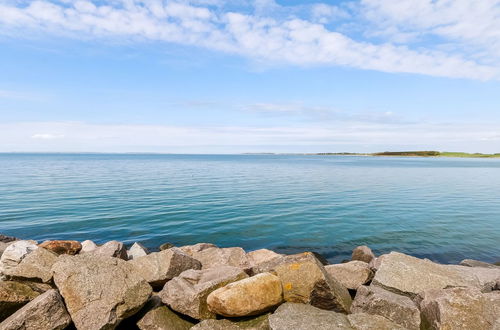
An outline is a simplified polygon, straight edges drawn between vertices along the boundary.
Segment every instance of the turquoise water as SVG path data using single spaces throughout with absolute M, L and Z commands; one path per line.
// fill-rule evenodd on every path
M 500 159 L 405 158 L 320 156 L 228 155 L 116 155 L 94 154 L 0 154 L 0 233 L 39 240 L 52 239 L 92 239 L 98 242 L 114 239 L 129 243 L 140 241 L 151 248 L 167 241 L 179 245 L 201 242 L 212 242 L 221 246 L 240 246 L 246 249 L 268 248 L 287 253 L 311 250 L 321 253 L 334 262 L 348 257 L 356 245 L 367 244 L 379 253 L 397 250 L 442 262 L 457 262 L 464 258 L 473 258 L 486 261 L 500 261 Z

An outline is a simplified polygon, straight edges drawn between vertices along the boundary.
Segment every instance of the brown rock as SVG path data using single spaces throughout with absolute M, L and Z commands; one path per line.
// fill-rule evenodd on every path
M 371 249 L 367 246 L 358 246 L 353 250 L 351 259 L 354 261 L 355 260 L 362 261 L 368 263 L 373 260 L 375 256 Z
M 378 315 L 382 316 L 399 325 L 405 328 L 418 330 L 420 327 L 420 314 L 418 309 L 414 302 L 408 297 L 396 294 L 375 286 L 360 286 L 357 291 L 355 298 L 351 307 L 351 312 L 355 314 L 358 313 L 364 313 Z
M 237 317 L 257 315 L 267 311 L 283 301 L 282 290 L 280 279 L 276 276 L 269 273 L 262 273 L 255 276 L 231 283 L 210 293 L 207 300 L 209 310 L 217 314 L 228 317 Z
M 357 313 L 355 314 L 351 314 L 347 316 L 348 319 L 353 329 L 358 330 L 406 330 L 403 327 L 391 321 L 384 317 L 378 315 L 374 315 L 365 313 Z
M 99 247 L 89 252 L 95 255 L 109 257 L 114 257 L 119 258 L 124 260 L 128 260 L 127 251 L 123 243 L 116 241 L 110 241 Z
M 0 281 L 0 322 L 12 314 L 26 304 L 50 288 L 48 285 L 45 289 L 43 284 L 33 284 L 29 282 Z
M 147 312 L 139 321 L 137 325 L 140 330 L 186 330 L 190 329 L 195 324 L 182 318 L 171 310 L 166 306 L 156 306 Z
M 1 234 L 0 235 L 0 242 L 5 243 L 13 242 L 19 240 L 18 238 L 14 237 Z
M 65 240 L 53 240 L 51 241 L 46 241 L 38 245 L 41 247 L 51 251 L 59 255 L 64 254 L 74 255 L 80 252 L 82 248 L 81 243 L 77 241 Z
M 64 329 L 71 323 L 71 319 L 66 310 L 60 295 L 56 290 L 50 290 L 40 295 L 1 323 L 0 324 L 0 330 L 55 330 Z
M 164 243 L 160 245 L 159 250 L 161 251 L 169 249 L 175 246 L 174 244 L 170 243 L 166 242 L 168 243 Z
M 488 293 L 482 293 L 476 288 L 460 288 L 455 288 L 428 290 L 420 295 L 420 306 L 422 318 L 422 329 L 447 329 L 451 330 L 472 329 L 499 329 L 500 323 L 500 291 L 495 291 Z
M 348 313 L 352 300 L 346 287 L 336 280 L 330 277 L 322 264 L 316 258 L 312 253 L 307 252 L 300 254 L 292 255 L 274 259 L 259 266 L 252 270 L 257 273 L 266 272 L 273 272 L 281 279 L 285 301 L 310 304 L 319 308 L 341 312 Z
M 14 267 L 10 267 L 3 271 L 3 276 L 8 279 L 27 280 L 38 280 L 46 283 L 51 281 L 52 277 L 52 265 L 57 261 L 58 255 L 44 248 L 38 248 L 24 257 L 18 265 Z
M 228 284 L 248 277 L 242 269 L 236 267 L 226 266 L 202 270 L 187 270 L 166 283 L 163 289 L 159 294 L 163 302 L 168 305 L 174 310 L 178 312 L 189 316 L 196 319 L 205 319 L 214 318 L 217 316 L 208 309 L 207 300 L 208 295 L 215 290 Z
M 366 262 L 358 261 L 351 261 L 346 263 L 340 264 L 329 265 L 325 266 L 326 270 L 331 277 L 337 280 L 347 288 L 355 290 L 360 286 L 370 281 L 373 277 L 374 273 Z
M 69 312 L 76 326 L 80 330 L 90 329 L 88 330 L 112 329 L 118 325 L 122 320 L 136 313 L 146 302 L 153 291 L 149 285 L 128 262 L 115 258 L 98 256 L 86 253 L 74 256 L 61 255 L 53 266 L 54 276 L 54 281 L 65 301 Z
M 294 303 L 284 303 L 269 317 L 269 325 L 272 330 L 323 330 L 353 330 L 346 315 L 341 313 L 319 309 L 310 305 Z

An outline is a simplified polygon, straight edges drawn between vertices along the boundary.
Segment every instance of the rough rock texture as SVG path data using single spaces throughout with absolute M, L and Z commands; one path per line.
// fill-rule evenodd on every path
M 12 314 L 24 305 L 38 296 L 42 293 L 50 289 L 50 286 L 42 284 L 27 282 L 4 281 L 0 281 L 0 322 Z
M 354 261 L 355 260 L 362 261 L 368 263 L 373 260 L 375 256 L 371 249 L 367 246 L 358 246 L 353 250 L 351 259 Z
M 347 329 L 351 330 L 352 329 L 346 315 L 330 311 L 323 310 L 309 305 L 293 303 L 285 303 L 278 308 L 269 318 L 269 325 L 272 330 L 289 330 L 293 329 L 308 330 L 330 330 L 334 329 L 339 330 Z
M 0 235 L 0 242 L 5 243 L 14 242 L 12 241 L 16 241 L 19 239 L 15 237 L 14 237 L 1 234 Z
M 74 255 L 80 252 L 82 248 L 81 243 L 77 241 L 65 240 L 53 240 L 51 241 L 46 241 L 38 245 L 41 247 L 51 251 L 59 255 L 64 254 Z
M 325 266 L 326 270 L 331 277 L 337 280 L 347 288 L 356 290 L 360 286 L 370 281 L 373 277 L 374 273 L 370 268 L 368 263 L 361 261 L 351 261 L 346 263 L 340 264 L 329 265 Z
M 141 244 L 137 242 L 135 242 L 127 252 L 128 260 L 136 259 L 137 258 L 148 255 L 149 252 L 147 248 L 146 248 Z
M 187 270 L 166 283 L 163 289 L 159 294 L 163 302 L 176 311 L 196 319 L 204 319 L 215 318 L 216 314 L 209 310 L 206 299 L 211 292 L 228 284 L 248 277 L 244 271 L 237 267 L 225 266 L 204 270 Z
M 138 321 L 137 325 L 140 330 L 188 330 L 195 324 L 182 318 L 171 310 L 166 306 L 157 306 L 150 310 Z
M 191 256 L 195 255 L 194 254 L 202 251 L 209 248 L 216 248 L 217 246 L 213 244 L 209 243 L 196 243 L 198 244 L 184 246 L 180 247 L 181 250 Z
M 391 321 L 384 317 L 378 315 L 374 315 L 365 313 L 357 313 L 355 314 L 351 314 L 347 316 L 350 323 L 353 329 L 358 330 L 406 330 L 403 327 Z
M 8 268 L 2 271 L 4 278 L 22 280 L 38 280 L 46 283 L 51 281 L 52 277 L 52 272 L 51 268 L 58 258 L 58 255 L 44 248 L 39 248 L 25 256 L 17 266 Z
M 224 248 L 213 247 L 209 247 L 196 252 L 196 251 L 191 252 L 192 257 L 198 260 L 202 263 L 202 269 L 207 269 L 222 266 L 232 266 L 242 268 L 248 268 L 250 265 L 247 258 L 246 253 L 242 248 L 238 247 Z
M 262 273 L 255 276 L 231 283 L 210 293 L 207 299 L 209 310 L 217 314 L 228 317 L 240 317 L 260 314 L 283 302 L 282 288 L 280 279 L 276 276 L 269 273 Z
M 92 254 L 100 256 L 113 257 L 119 258 L 124 260 L 128 260 L 127 253 L 127 251 L 123 243 L 116 241 L 110 241 L 100 246 L 95 249 L 91 251 Z
M 93 241 L 89 240 L 86 240 L 81 243 L 82 247 L 80 251 L 81 254 L 94 251 L 94 250 L 98 248 L 98 247 Z
M 136 272 L 135 268 L 126 262 L 117 258 L 103 257 L 90 254 L 84 254 L 75 256 L 61 256 L 53 267 L 54 275 L 54 281 L 65 301 L 69 312 L 77 328 L 93 330 L 106 329 L 112 329 L 124 319 L 136 313 L 144 304 L 151 294 L 152 290 L 148 283 Z
M 250 319 L 238 320 L 230 320 L 226 319 L 218 320 L 211 319 L 207 320 L 204 320 L 190 329 L 193 330 L 238 330 L 242 329 L 247 330 L 269 330 L 269 315 L 265 314 L 255 318 Z
M 133 266 L 140 275 L 153 286 L 156 287 L 162 286 L 169 280 L 177 276 L 187 269 L 201 269 L 201 263 L 197 260 L 191 257 L 177 248 L 172 248 L 164 251 L 157 252 L 131 260 L 128 263 Z
M 159 250 L 161 251 L 166 250 L 170 248 L 174 247 L 174 244 L 167 242 L 168 243 L 164 243 L 159 246 Z
M 348 314 L 352 300 L 346 287 L 329 275 L 322 264 L 316 258 L 312 253 L 307 252 L 300 254 L 292 255 L 274 259 L 255 268 L 253 271 L 258 273 L 265 272 L 273 272 L 280 278 L 283 288 L 284 300 L 290 302 L 306 303 L 324 309 L 347 313 Z
M 481 293 L 477 288 L 448 288 L 450 289 L 432 290 L 426 291 L 420 295 L 421 300 L 420 304 L 422 319 L 422 327 L 425 329 L 447 329 L 451 330 L 458 329 L 500 329 L 500 297 L 500 291 L 495 291 L 488 293 Z
M 7 248 L 10 245 L 14 243 L 15 242 L 10 242 L 4 243 L 6 242 L 0 242 L 0 257 L 1 257 L 3 253 Z
M 384 317 L 408 329 L 420 329 L 420 314 L 418 309 L 414 302 L 408 297 L 396 294 L 375 286 L 360 286 L 357 292 L 351 308 L 351 313 L 363 313 L 379 315 Z
M 7 247 L 4 252 L 0 258 L 0 277 L 3 272 L 7 271 L 12 268 L 16 267 L 27 255 L 38 248 L 35 241 L 29 241 L 24 240 L 20 241 L 17 241 Z
M 391 253 L 380 257 L 380 266 L 373 279 L 372 284 L 382 287 L 392 291 L 411 296 L 414 296 L 421 292 L 432 289 L 438 289 L 456 286 L 470 286 L 484 288 L 494 286 L 495 279 L 500 277 L 500 270 L 491 269 L 476 267 L 471 267 L 448 265 L 440 265 L 428 260 L 424 260 L 396 252 Z
M 464 259 L 458 264 L 460 265 L 470 267 L 481 267 L 497 269 L 500 268 L 499 266 L 492 264 L 484 262 L 471 259 Z
M 71 319 L 65 308 L 64 304 L 59 293 L 55 290 L 50 290 L 37 297 L 1 323 L 0 324 L 0 330 L 55 330 L 64 329 L 71 323 Z
M 276 253 L 270 250 L 266 249 L 260 249 L 258 250 L 252 251 L 247 253 L 247 259 L 250 265 L 250 267 L 253 267 L 265 262 L 281 257 L 282 255 Z

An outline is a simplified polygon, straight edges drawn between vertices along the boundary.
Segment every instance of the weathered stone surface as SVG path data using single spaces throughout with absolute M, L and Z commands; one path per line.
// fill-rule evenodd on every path
M 110 241 L 100 246 L 99 246 L 91 252 L 92 254 L 100 256 L 110 257 L 114 257 L 119 258 L 124 260 L 128 260 L 127 251 L 123 243 L 116 241 Z
M 112 329 L 124 319 L 136 313 L 145 303 L 153 291 L 149 285 L 128 262 L 115 258 L 97 256 L 93 254 L 83 254 L 75 256 L 60 256 L 53 267 L 54 275 L 54 281 L 65 301 L 69 312 L 77 328 L 93 330 L 106 329 Z
M 19 240 L 18 238 L 14 237 L 1 234 L 0 235 L 0 242 L 5 243 L 7 243 Z
M 499 268 L 499 266 L 492 264 L 476 260 L 470 259 L 465 259 L 458 263 L 462 266 L 473 267 L 480 267 L 491 268 L 495 269 Z
M 224 248 L 213 247 L 209 247 L 196 252 L 197 251 L 192 251 L 192 257 L 198 260 L 202 263 L 202 269 L 207 269 L 222 266 L 232 266 L 242 268 L 248 268 L 250 265 L 247 258 L 246 253 L 243 249 L 238 247 Z
M 418 309 L 414 302 L 408 297 L 396 294 L 375 286 L 360 286 L 357 291 L 355 298 L 351 307 L 351 313 L 365 313 L 379 315 L 384 317 L 408 329 L 420 329 L 420 314 Z
M 373 277 L 374 273 L 370 268 L 368 263 L 361 261 L 351 261 L 346 263 L 330 265 L 325 266 L 326 270 L 331 277 L 337 280 L 347 288 L 356 290 L 359 286 L 364 284 L 370 281 Z
M 247 258 L 251 268 L 265 262 L 267 262 L 276 258 L 282 257 L 282 255 L 278 254 L 273 251 L 266 249 L 261 249 L 253 251 L 247 253 Z
M 40 295 L 1 323 L 0 324 L 0 330 L 55 330 L 64 329 L 71 323 L 71 319 L 65 308 L 64 304 L 59 293 L 55 290 L 50 290 Z
M 217 314 L 228 317 L 237 317 L 257 315 L 269 310 L 283 301 L 282 287 L 280 279 L 276 276 L 269 273 L 262 273 L 255 276 L 231 283 L 210 293 L 207 299 L 209 310 Z
M 137 325 L 140 330 L 188 330 L 195 324 L 182 318 L 171 310 L 166 306 L 157 306 L 147 312 L 139 321 Z
M 38 248 L 35 241 L 31 241 L 21 240 L 22 241 L 17 241 L 7 247 L 4 252 L 0 258 L 0 277 L 6 271 L 17 266 L 27 255 Z
M 167 242 L 168 243 L 164 243 L 159 246 L 159 250 L 161 251 L 166 250 L 170 248 L 174 247 L 174 244 Z
M 137 258 L 148 255 L 149 253 L 148 249 L 146 248 L 141 244 L 137 242 L 135 242 L 127 252 L 128 260 L 136 259 Z
M 269 317 L 269 325 L 272 330 L 289 330 L 293 329 L 308 330 L 330 330 L 334 329 L 343 330 L 351 330 L 352 328 L 346 315 L 330 311 L 319 309 L 310 305 L 294 303 L 284 303 Z
M 187 269 L 201 269 L 201 263 L 197 260 L 191 257 L 177 248 L 172 248 L 167 250 L 152 253 L 148 255 L 131 260 L 128 263 L 133 266 L 140 275 L 153 286 L 156 287 L 162 286 L 169 280 L 177 276 Z
M 5 242 L 0 242 L 0 257 L 1 257 L 3 253 L 9 245 L 13 244 L 13 242 L 3 243 Z
M 446 268 L 451 269 L 457 272 L 461 275 L 465 282 L 467 282 L 469 286 L 478 288 L 484 292 L 488 292 L 495 289 L 496 284 L 500 282 L 500 268 L 473 267 L 462 266 L 454 265 L 445 265 Z
M 81 251 L 82 246 L 81 243 L 77 241 L 65 240 L 53 240 L 51 241 L 46 241 L 38 245 L 41 247 L 51 251 L 59 255 L 64 254 L 74 255 Z
M 184 246 L 180 247 L 181 250 L 191 256 L 194 256 L 194 254 L 202 251 L 209 248 L 216 248 L 217 246 L 213 244 L 209 243 L 196 243 L 198 244 Z M 169 248 L 173 246 L 168 247 Z
M 0 281 L 0 322 L 12 314 L 24 305 L 38 296 L 42 293 L 50 289 L 50 286 L 46 285 L 27 282 L 5 281 Z
M 334 310 L 339 312 L 348 313 L 352 300 L 346 287 L 329 275 L 323 266 L 312 253 L 307 252 L 300 254 L 292 255 L 274 259 L 259 266 L 252 270 L 257 273 L 266 272 L 273 272 L 279 277 L 282 283 L 284 297 L 285 301 L 310 304 L 323 309 Z
M 166 283 L 163 289 L 159 294 L 163 302 L 176 311 L 196 319 L 204 319 L 215 318 L 216 315 L 208 309 L 207 300 L 208 295 L 213 291 L 228 284 L 248 277 L 244 271 L 237 267 L 225 266 L 203 270 L 187 270 Z
M 500 326 L 500 291 L 495 291 L 488 293 L 482 293 L 476 288 L 455 288 L 428 290 L 420 295 L 420 306 L 422 318 L 422 329 L 447 329 L 451 330 L 458 329 L 495 329 L 495 325 Z
M 204 320 L 190 329 L 193 330 L 269 330 L 269 315 L 265 314 L 254 318 L 241 320 L 242 319 L 234 320 L 223 319 L 221 320 L 210 319 L 208 320 Z
M 44 248 L 39 248 L 25 256 L 17 266 L 9 268 L 3 271 L 4 278 L 18 280 L 38 280 L 46 283 L 51 281 L 52 277 L 52 266 L 57 261 L 58 255 Z
M 384 317 L 378 315 L 374 315 L 365 313 L 357 313 L 355 314 L 351 314 L 347 316 L 350 323 L 353 329 L 358 330 L 405 330 L 405 328 L 391 321 Z
M 368 263 L 373 260 L 375 256 L 371 249 L 367 246 L 358 246 L 353 250 L 351 258 L 354 262 L 354 260 L 362 261 Z
M 86 240 L 81 243 L 82 247 L 80 251 L 81 254 L 94 251 L 94 250 L 98 248 L 98 247 L 93 241 L 89 240 Z

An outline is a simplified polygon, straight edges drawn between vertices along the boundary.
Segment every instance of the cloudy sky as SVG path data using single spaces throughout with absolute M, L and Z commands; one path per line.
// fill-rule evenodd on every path
M 458 151 L 500 152 L 500 0 L 362 0 L 358 1 L 262 0 L 249 1 L 237 0 L 100 0 L 84 1 L 62 0 L 0 0 L 0 152 L 19 151 L 228 153 L 251 152 L 360 152 L 418 149 Z

